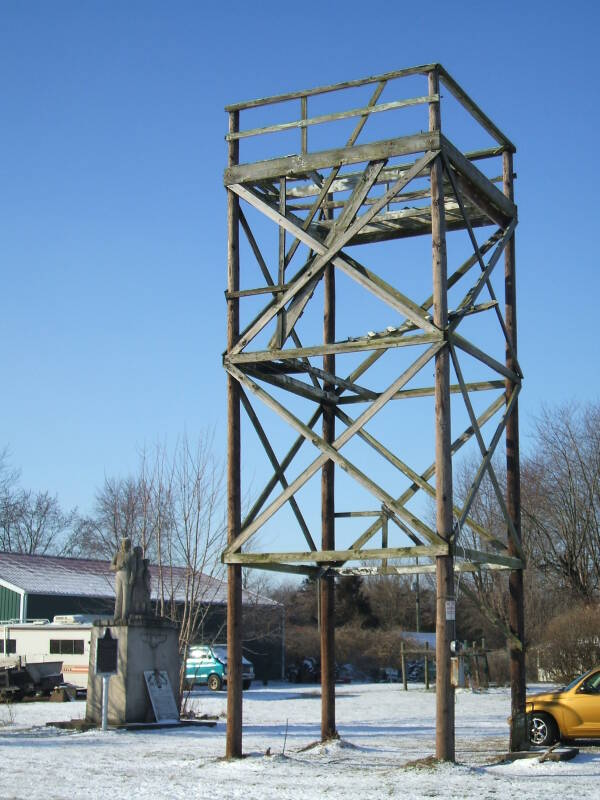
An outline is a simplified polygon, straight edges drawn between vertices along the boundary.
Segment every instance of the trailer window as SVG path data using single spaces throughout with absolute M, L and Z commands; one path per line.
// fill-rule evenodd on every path
M 50 654 L 62 654 L 66 655 L 75 654 L 84 654 L 84 640 L 79 639 L 75 640 L 59 639 L 60 640 L 50 640 Z
M 7 654 L 16 653 L 16 639 L 0 639 L 0 654 Z M 4 649 L 6 644 L 6 650 Z

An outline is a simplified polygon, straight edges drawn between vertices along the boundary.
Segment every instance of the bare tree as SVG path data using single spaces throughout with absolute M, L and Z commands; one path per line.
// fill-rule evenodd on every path
M 193 445 L 185 435 L 180 440 L 168 463 L 164 450 L 157 449 L 152 471 L 152 508 L 161 514 L 160 524 L 156 524 L 157 559 L 159 579 L 159 604 L 160 612 L 178 623 L 180 652 L 182 659 L 179 692 L 183 696 L 186 658 L 189 646 L 197 637 L 217 595 L 222 589 L 223 566 L 219 560 L 225 541 L 226 528 L 225 521 L 223 469 L 212 453 L 211 440 L 205 436 L 199 438 Z
M 97 494 L 94 514 L 80 519 L 72 543 L 72 554 L 111 558 L 124 536 L 130 538 L 133 546 L 139 545 L 156 566 L 158 590 L 157 613 L 178 622 L 181 656 L 184 664 L 188 647 L 196 638 L 222 584 L 223 568 L 219 558 L 225 542 L 224 488 L 222 467 L 213 456 L 211 436 L 202 435 L 193 443 L 184 435 L 171 452 L 163 445 L 141 452 L 137 473 L 127 478 L 107 478 Z M 184 675 L 182 669 L 181 690 Z
M 40 492 L 22 491 L 19 500 L 19 513 L 15 524 L 16 538 L 16 545 L 15 549 L 19 552 L 32 555 L 61 554 L 76 515 L 75 511 L 67 512 L 63 511 L 56 496 L 52 496 L 47 492 Z
M 593 404 L 580 408 L 572 404 L 551 410 L 545 409 L 537 421 L 534 453 L 523 462 L 523 521 L 529 539 L 534 550 L 537 567 L 544 576 L 549 588 L 562 590 L 580 602 L 588 602 L 597 597 L 600 589 L 600 404 Z
M 10 552 L 16 547 L 16 523 L 19 513 L 19 496 L 18 483 L 19 473 L 10 466 L 8 450 L 5 448 L 0 451 L 0 549 Z
M 18 483 L 19 475 L 18 471 L 9 467 L 7 450 L 0 451 L 0 549 L 10 552 L 26 553 L 31 555 L 60 554 L 66 546 L 76 515 L 76 511 L 64 512 L 56 496 L 52 496 L 46 491 L 36 492 L 22 489 Z

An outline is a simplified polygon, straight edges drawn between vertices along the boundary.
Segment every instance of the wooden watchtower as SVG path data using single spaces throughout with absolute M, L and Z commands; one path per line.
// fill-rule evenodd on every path
M 454 760 L 454 708 L 450 672 L 450 642 L 454 637 L 454 574 L 488 568 L 510 570 L 513 713 L 524 707 L 523 632 L 517 401 L 522 375 L 517 359 L 514 270 L 517 211 L 513 197 L 513 144 L 438 63 L 227 106 L 229 162 L 223 179 L 228 193 L 228 334 L 224 365 L 228 375 L 228 544 L 223 556 L 229 575 L 228 643 L 230 651 L 227 756 L 241 756 L 241 566 L 285 571 L 317 577 L 321 588 L 322 738 L 335 735 L 333 593 L 335 574 L 435 573 L 437 584 L 437 757 Z M 262 447 L 272 475 L 249 499 L 249 508 L 242 519 L 241 458 L 250 437 Z M 504 531 L 488 530 L 470 514 L 484 475 L 489 477 L 505 522 Z M 453 492 L 453 463 L 466 446 L 475 447 L 479 461 L 468 495 L 457 505 Z M 504 438 L 507 463 L 507 490 L 501 489 L 492 464 L 493 455 Z M 446 104 L 463 117 L 454 140 L 443 125 Z M 265 552 L 251 542 L 264 529 L 278 545 Z M 474 150 L 459 146 L 470 131 L 486 143 Z M 422 431 L 417 454 L 402 451 L 416 429 Z M 282 450 L 281 420 L 293 437 Z M 337 475 L 346 483 L 334 494 Z M 505 267 L 498 283 L 502 255 Z

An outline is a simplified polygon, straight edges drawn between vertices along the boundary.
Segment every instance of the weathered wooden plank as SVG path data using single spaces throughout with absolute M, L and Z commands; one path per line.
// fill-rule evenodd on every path
M 285 271 L 286 265 L 285 261 L 286 249 L 286 229 L 280 226 L 278 229 L 278 284 L 282 286 L 285 282 Z M 270 346 L 282 347 L 284 342 L 283 334 L 285 310 L 280 308 L 277 317 L 277 322 L 275 338 L 275 342 L 272 341 Z M 286 215 L 286 180 L 284 176 L 280 181 L 279 186 L 279 212 L 284 218 Z
M 223 365 L 234 364 L 256 363 L 267 361 L 294 359 L 304 357 L 321 356 L 328 353 L 335 354 L 358 352 L 368 350 L 377 350 L 426 344 L 430 344 L 442 340 L 440 334 L 420 334 L 410 336 L 366 337 L 325 345 L 306 346 L 301 348 L 288 348 L 281 350 L 270 350 L 238 353 L 223 356 Z
M 303 575 L 314 578 L 318 577 L 323 573 L 323 568 L 315 566 L 295 564 L 277 563 L 262 563 L 258 564 L 252 563 L 245 563 L 244 567 L 249 568 L 280 573 Z
M 505 216 L 505 224 L 517 217 L 517 208 L 513 203 L 444 136 L 439 134 L 443 149 L 450 162 L 458 171 L 467 180 L 494 206 Z
M 435 574 L 436 570 L 435 564 L 401 565 L 389 565 L 385 568 L 378 566 L 342 567 L 333 566 L 328 568 L 338 574 L 344 576 L 356 575 L 361 576 L 390 575 L 406 575 Z M 476 564 L 468 562 L 454 561 L 454 573 L 472 573 L 481 571 L 482 562 Z M 488 564 L 484 562 L 486 568 L 492 570 L 506 570 L 510 567 L 494 564 Z
M 381 509 L 377 510 L 371 511 L 366 510 L 362 511 L 336 512 L 335 515 L 336 518 L 343 518 L 366 517 L 380 517 L 382 513 Z
M 377 218 L 372 225 L 367 226 L 356 235 L 350 244 L 362 246 L 375 243 L 422 236 L 431 234 L 430 212 L 422 213 L 415 212 L 402 215 L 398 212 L 390 212 Z M 446 231 L 453 231 L 464 230 L 464 224 L 462 217 L 456 217 L 454 209 L 447 207 L 447 218 Z M 475 217 L 471 216 L 471 222 L 474 228 L 487 227 L 491 224 L 486 215 Z
M 255 564 L 313 562 L 321 563 L 354 561 L 404 558 L 416 555 L 434 557 L 448 554 L 448 544 L 435 545 L 387 548 L 378 548 L 366 550 L 349 549 L 296 552 L 246 553 L 225 551 L 222 557 L 223 563 L 234 564 Z
M 425 104 L 432 100 L 428 95 L 404 100 L 387 102 L 371 106 L 365 106 L 344 111 L 327 114 L 309 118 L 302 118 L 298 120 L 245 130 L 232 134 L 227 134 L 224 138 L 228 141 L 241 139 L 266 134 L 286 131 L 294 129 L 301 129 L 305 131 L 307 127 L 360 116 L 366 116 L 391 110 Z
M 433 386 L 416 389 L 407 389 L 399 391 L 392 399 L 397 400 L 411 399 L 432 396 L 435 390 Z M 488 381 L 474 382 L 467 384 L 467 390 L 471 392 L 486 391 L 500 389 L 504 389 L 504 382 L 500 380 Z M 338 406 L 355 404 L 364 401 L 361 397 L 355 396 L 341 397 L 338 400 Z M 454 394 L 461 393 L 461 387 L 457 384 L 452 384 L 449 391 Z M 373 397 L 377 394 L 372 393 Z
M 264 294 L 276 294 L 286 290 L 288 287 L 285 285 L 279 285 L 275 284 L 271 286 L 252 288 L 254 289 L 239 290 L 231 292 L 226 291 L 225 294 L 226 299 L 242 298 L 245 297 L 256 296 Z
M 316 170 L 378 160 L 385 160 L 389 158 L 440 150 L 440 134 L 421 133 L 412 135 L 365 144 L 331 149 L 309 154 L 280 157 L 227 168 L 224 174 L 224 184 L 228 186 L 241 183 L 254 183 L 267 179 L 277 179 L 282 176 L 289 177 L 305 176 Z
M 490 356 L 454 331 L 449 333 L 449 338 L 452 343 L 462 350 L 483 363 L 490 368 L 514 382 L 520 384 L 520 377 L 510 370 L 503 364 Z
M 299 185 L 297 183 L 305 180 L 304 176 L 289 181 L 287 200 L 304 198 L 320 194 L 320 186 L 317 182 Z M 335 177 L 328 190 L 330 193 L 345 192 L 351 190 L 354 184 L 362 172 L 345 172 L 342 177 Z M 377 184 L 385 184 L 397 179 L 401 173 L 411 167 L 413 163 L 406 163 L 399 166 L 391 166 L 384 169 L 377 180 Z M 504 148 L 495 147 L 474 151 L 468 151 L 463 154 L 470 161 L 483 160 L 503 155 Z M 502 175 L 487 178 L 494 183 L 498 183 L 503 180 Z M 424 197 L 431 195 L 429 189 Z
M 335 392 L 325 391 L 320 388 L 312 386 L 302 381 L 292 378 L 285 374 L 277 374 L 270 371 L 263 371 L 259 370 L 247 370 L 245 374 L 253 374 L 262 381 L 300 396 L 317 403 L 322 403 L 330 406 L 335 405 L 338 401 L 338 397 Z
M 305 126 L 303 126 L 301 132 L 301 151 L 304 155 L 308 150 L 308 143 L 307 130 Z M 307 99 L 306 95 L 301 97 L 301 120 L 306 121 L 307 117 Z
M 478 564 L 497 564 L 509 569 L 522 569 L 524 565 L 521 559 L 497 553 L 482 552 L 460 547 L 457 552 L 457 555 L 462 555 L 468 561 Z
M 280 94 L 243 102 L 231 104 L 224 108 L 227 112 L 252 108 L 259 106 L 274 104 L 306 97 L 333 92 L 379 82 L 384 82 L 417 74 L 425 74 L 438 65 L 428 64 L 389 72 L 361 79 L 357 79 L 298 91 Z
M 321 369 L 310 364 L 308 360 L 299 361 L 295 363 L 287 361 L 280 363 L 269 365 L 269 371 L 277 373 L 288 373 L 292 370 L 297 373 L 306 373 L 336 386 L 336 402 L 340 403 L 340 389 L 353 392 L 364 401 L 375 400 L 379 393 L 366 388 L 339 376 Z M 254 369 L 246 367 L 244 371 L 259 375 L 263 373 L 262 367 Z

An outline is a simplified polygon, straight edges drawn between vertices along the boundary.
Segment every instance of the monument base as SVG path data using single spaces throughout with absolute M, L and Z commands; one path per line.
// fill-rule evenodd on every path
M 118 643 L 117 673 L 112 675 L 109 682 L 108 725 L 125 725 L 131 723 L 148 723 L 156 721 L 144 674 L 149 671 L 163 671 L 167 673 L 176 702 L 178 689 L 180 669 L 177 624 L 164 618 L 132 616 L 125 622 L 116 624 L 111 620 L 99 620 L 94 623 L 90 645 L 90 660 L 86 709 L 86 721 L 100 725 L 102 721 L 102 677 L 95 674 L 97 640 L 105 635 L 106 628 Z

